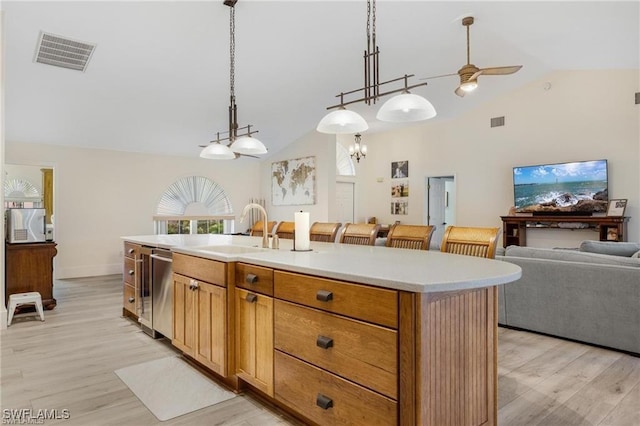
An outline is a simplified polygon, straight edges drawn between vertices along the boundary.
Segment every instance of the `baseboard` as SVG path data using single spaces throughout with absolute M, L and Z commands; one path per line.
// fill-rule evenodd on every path
M 97 265 L 93 265 L 70 267 L 60 267 L 56 265 L 54 272 L 55 279 L 81 278 L 84 277 L 100 276 L 117 274 L 121 274 L 123 270 L 122 267 L 123 263 L 115 263 L 117 264 Z

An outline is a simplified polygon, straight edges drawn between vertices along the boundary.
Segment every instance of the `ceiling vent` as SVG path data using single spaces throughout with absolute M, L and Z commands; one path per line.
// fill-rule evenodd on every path
M 41 32 L 38 41 L 36 53 L 35 62 L 84 72 L 96 46 L 95 44 L 86 43 L 47 33 Z

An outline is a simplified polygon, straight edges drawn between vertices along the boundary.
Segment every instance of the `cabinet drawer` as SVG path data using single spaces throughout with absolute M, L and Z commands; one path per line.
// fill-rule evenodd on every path
M 223 262 L 177 253 L 173 253 L 173 272 L 202 281 L 222 286 L 226 286 L 226 264 Z
M 135 291 L 135 287 L 125 284 L 123 287 L 123 307 L 130 312 L 136 314 Z
M 124 259 L 123 278 L 124 282 L 133 286 L 135 286 L 135 271 L 136 273 L 135 265 L 135 261 L 133 258 L 125 257 Z
M 274 304 L 274 328 L 275 348 L 388 396 L 397 400 L 397 331 L 282 301 L 276 300 Z
M 274 354 L 275 368 L 275 398 L 316 423 L 326 425 L 340 424 L 367 425 L 397 425 L 397 404 L 392 400 L 283 353 L 276 350 Z M 325 408 L 320 407 L 317 403 L 324 403 Z
M 138 255 L 140 254 L 140 250 L 141 246 L 140 245 L 129 242 L 124 242 L 124 256 L 128 258 L 134 258 Z
M 397 291 L 326 279 L 279 271 L 274 271 L 274 293 L 275 297 L 309 306 L 390 327 L 397 328 L 398 316 L 398 298 Z
M 253 292 L 260 293 L 271 296 L 273 295 L 273 271 L 272 269 L 241 263 L 236 263 L 235 270 L 235 283 L 236 287 L 244 288 Z

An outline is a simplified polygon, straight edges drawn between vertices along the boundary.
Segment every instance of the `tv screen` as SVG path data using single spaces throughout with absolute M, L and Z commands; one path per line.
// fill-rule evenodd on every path
M 608 181 L 607 160 L 587 161 L 518 167 L 513 167 L 514 198 L 516 212 L 529 212 L 547 214 L 587 214 L 597 212 L 606 212 L 608 203 Z

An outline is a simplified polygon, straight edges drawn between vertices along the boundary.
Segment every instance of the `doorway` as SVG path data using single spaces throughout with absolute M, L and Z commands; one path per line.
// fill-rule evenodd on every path
M 342 182 L 338 181 L 336 184 L 336 191 L 337 221 L 343 224 L 350 223 L 354 223 L 355 212 L 354 191 L 355 184 L 352 182 Z
M 439 249 L 446 227 L 451 225 L 455 225 L 456 211 L 456 192 L 455 177 L 452 175 L 448 176 L 444 176 L 426 177 L 425 194 L 426 206 L 425 210 L 426 214 L 426 225 L 432 225 L 435 227 L 431 242 L 431 249 Z

